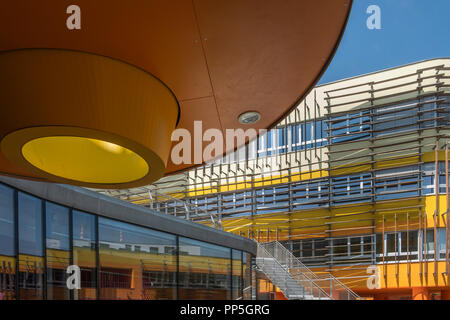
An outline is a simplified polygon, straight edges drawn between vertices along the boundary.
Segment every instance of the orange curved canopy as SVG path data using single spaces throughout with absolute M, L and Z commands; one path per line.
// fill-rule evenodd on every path
M 203 120 L 203 130 L 210 128 L 226 129 L 237 128 L 247 129 L 251 127 L 258 129 L 271 127 L 294 107 L 297 103 L 315 84 L 333 56 L 345 28 L 351 5 L 351 0 L 141 0 L 79 0 L 75 1 L 59 0 L 5 0 L 0 2 L 0 52 L 28 48 L 55 48 L 82 51 L 113 58 L 138 67 L 158 78 L 173 92 L 181 108 L 178 128 L 185 128 L 193 132 L 193 121 Z M 81 30 L 70 30 L 66 27 L 67 7 L 76 3 L 81 9 Z M 0 154 L 0 172 L 23 177 L 40 178 L 18 167 Z M 254 125 L 244 126 L 238 122 L 238 115 L 250 110 L 261 113 L 261 120 Z M 166 175 L 186 169 L 191 165 L 174 165 L 169 159 L 166 170 Z M 0 131 L 0 139 L 8 133 Z

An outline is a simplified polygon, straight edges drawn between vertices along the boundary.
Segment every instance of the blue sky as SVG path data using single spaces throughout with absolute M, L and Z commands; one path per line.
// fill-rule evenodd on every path
M 336 54 L 328 69 L 318 84 L 330 82 L 379 70 L 398 66 L 427 59 L 442 57 L 450 57 L 450 0 L 354 0 L 351 15 L 344 36 Z M 381 30 L 368 30 L 366 22 L 370 15 L 365 12 L 370 5 L 378 5 L 381 10 Z

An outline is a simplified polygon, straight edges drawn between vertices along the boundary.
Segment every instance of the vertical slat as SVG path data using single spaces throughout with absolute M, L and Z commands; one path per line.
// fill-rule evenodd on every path
M 447 278 L 448 280 L 449 272 L 449 246 L 450 238 L 449 229 L 450 217 L 449 219 L 450 211 L 450 207 L 449 186 L 449 166 L 448 147 L 448 143 L 446 143 L 445 150 L 445 161 L 446 189 L 446 200 L 447 204 L 446 217 L 446 272 Z
M 409 250 L 410 246 L 408 245 L 410 244 L 409 233 L 410 226 L 409 225 L 409 214 L 407 211 L 406 216 L 407 221 L 406 226 L 407 238 L 407 242 L 406 249 L 407 247 L 406 253 L 407 251 L 407 274 L 409 281 L 410 279 L 410 268 L 411 268 Z
M 395 274 L 398 281 L 399 273 L 399 261 L 398 257 L 399 251 L 399 246 L 398 242 L 399 236 L 397 229 L 397 214 L 395 214 L 394 217 L 394 222 L 395 246 L 394 245 L 395 253 Z
M 426 213 L 425 211 L 424 220 L 424 247 L 425 245 L 424 251 L 424 253 L 425 275 L 426 280 L 428 277 L 428 256 L 427 239 L 427 235 L 428 223 L 427 218 L 428 218 Z
M 434 227 L 433 231 L 434 233 L 434 270 L 433 275 L 437 277 L 437 267 L 438 269 L 437 256 L 438 252 L 437 247 L 437 230 L 438 224 L 437 220 L 439 216 L 439 204 L 440 206 L 439 199 L 439 140 L 436 140 L 435 151 L 435 188 L 436 206 L 436 210 L 433 217 Z
M 383 274 L 385 279 L 386 285 L 387 283 L 386 264 L 385 261 L 385 245 L 386 241 L 385 236 L 385 217 L 383 213 L 382 218 L 382 258 L 383 270 Z
M 423 257 L 424 249 L 423 247 L 424 239 L 422 227 L 422 214 L 420 211 L 418 214 L 419 224 L 418 239 L 419 237 L 418 250 L 418 254 L 419 262 L 420 266 L 419 275 L 422 281 L 423 273 Z

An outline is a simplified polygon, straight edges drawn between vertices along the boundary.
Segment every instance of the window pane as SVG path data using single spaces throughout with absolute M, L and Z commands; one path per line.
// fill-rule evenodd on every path
M 66 300 L 70 299 L 70 294 L 66 284 L 68 274 L 66 272 L 67 268 L 70 264 L 69 239 L 69 209 L 49 202 L 46 202 L 46 241 L 47 247 L 46 251 L 47 261 L 47 299 L 52 300 Z
M 14 194 L 13 189 L 0 185 L 0 254 L 5 255 L 11 256 L 15 254 L 14 245 Z
M 445 259 L 446 247 L 446 239 L 447 241 L 446 234 L 446 229 L 444 228 L 440 228 L 436 231 L 438 231 L 438 238 L 440 255 L 439 256 L 440 259 Z
M 179 242 L 179 248 L 180 254 L 179 258 L 180 270 L 180 299 L 223 300 L 230 299 L 230 295 L 231 249 L 198 241 L 180 237 Z
M 250 253 L 243 252 L 243 274 L 244 278 L 243 291 L 243 299 L 246 300 L 251 300 L 252 298 L 252 270 L 251 261 L 252 257 Z
M 350 239 L 351 245 L 351 255 L 360 255 L 361 253 L 361 238 L 359 237 L 354 237 Z
M 41 200 L 26 194 L 19 192 L 18 198 L 19 230 L 19 252 L 25 254 L 40 256 L 43 256 L 42 223 L 42 204 Z
M 383 253 L 383 234 L 376 234 L 376 252 L 377 254 L 382 255 Z
M 100 264 L 100 299 L 122 299 L 171 300 L 176 299 L 176 236 L 108 219 L 99 218 Z
M 348 242 L 347 238 L 342 238 L 344 239 L 333 239 L 333 255 L 336 257 L 344 256 L 348 256 Z
M 404 253 L 408 252 L 407 251 L 408 237 L 407 232 L 402 232 L 400 233 L 401 241 L 401 246 L 400 251 Z
M 398 251 L 397 234 L 395 233 L 391 233 L 386 235 L 387 237 L 387 253 L 395 253 Z
M 373 249 L 372 248 L 372 236 L 367 236 L 363 238 L 364 243 L 363 252 L 364 255 L 368 255 L 372 254 Z
M 313 247 L 312 240 L 302 240 L 302 258 L 311 258 L 313 255 Z
M 0 300 L 15 300 L 16 294 L 15 286 L 16 268 L 16 259 L 13 257 L 4 256 L 0 256 Z
M 434 249 L 434 230 L 427 230 L 426 235 L 426 247 L 428 252 L 433 251 Z
M 232 286 L 233 284 L 232 293 L 232 300 L 235 300 L 239 298 L 242 298 L 242 251 L 232 249 Z
M 39 300 L 43 299 L 43 289 L 44 267 L 44 258 L 35 256 L 19 254 L 19 286 L 20 292 L 19 292 L 21 300 Z
M 46 233 L 47 237 L 46 242 L 47 248 L 65 250 L 69 250 L 69 209 L 65 207 L 48 202 L 46 204 Z
M 74 290 L 74 299 L 80 300 L 95 299 L 97 298 L 96 289 L 96 275 L 97 271 L 96 266 L 96 246 L 95 217 L 92 215 L 74 210 L 73 213 L 73 264 L 79 266 L 81 271 L 81 290 Z
M 315 239 L 314 244 L 314 256 L 317 258 L 321 258 L 325 257 L 328 253 L 328 247 L 327 249 L 328 241 L 329 240 L 323 239 Z
M 409 249 L 410 253 L 419 251 L 418 250 L 418 231 L 410 231 L 409 238 Z

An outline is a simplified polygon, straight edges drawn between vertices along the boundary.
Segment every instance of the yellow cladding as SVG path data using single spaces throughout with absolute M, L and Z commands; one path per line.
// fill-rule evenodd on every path
M 292 182 L 309 180 L 319 178 L 328 177 L 328 170 L 317 170 L 315 171 L 309 171 L 291 174 L 290 180 L 288 174 L 280 175 L 273 175 L 269 177 L 255 178 L 253 183 L 253 187 L 260 187 Z M 243 181 L 226 184 L 219 187 L 206 187 L 190 189 L 187 194 L 188 197 L 192 197 L 205 195 L 222 192 L 227 192 L 252 188 L 252 183 L 248 181 Z M 395 158 L 391 159 L 385 159 L 374 164 L 374 169 L 379 170 L 415 164 L 419 163 L 419 156 L 413 156 L 411 157 L 404 158 L 399 159 Z M 349 174 L 363 172 L 371 170 L 371 164 L 365 163 L 355 163 L 350 167 L 346 167 L 346 165 L 334 166 L 330 169 L 331 176 L 347 175 Z M 422 157 L 422 162 L 434 162 L 435 152 L 425 152 Z M 445 151 L 439 151 L 439 161 L 445 161 Z M 177 198 L 184 198 L 184 193 L 174 193 L 170 196 Z M 146 200 L 139 200 L 142 202 Z
M 405 262 L 396 264 L 384 264 L 377 265 L 380 287 L 382 289 L 406 288 L 428 286 L 428 287 L 447 286 L 449 278 L 445 273 L 445 262 L 437 262 L 436 274 L 434 274 L 435 270 L 435 265 L 433 260 L 426 263 L 414 262 L 409 263 Z M 355 290 L 361 289 L 368 290 L 367 285 L 367 280 L 369 275 L 373 274 L 368 272 L 366 264 L 361 266 L 350 266 L 334 267 L 331 273 L 343 283 L 347 286 Z M 310 269 L 318 275 L 331 272 L 323 267 Z
M 435 264 L 433 260 L 426 263 L 424 262 L 390 264 L 378 265 L 378 270 L 380 277 L 380 283 L 381 289 L 386 288 L 422 287 L 423 286 L 448 286 L 449 277 L 445 275 L 446 267 L 446 262 L 444 261 L 436 263 L 436 274 L 435 271 Z
M 292 182 L 308 180 L 315 179 L 328 176 L 328 172 L 325 170 L 316 170 L 316 171 L 296 173 L 291 174 L 290 179 L 287 174 L 281 175 L 273 175 L 269 177 L 255 178 L 253 183 L 246 181 L 239 182 L 222 185 L 218 188 L 217 187 L 213 187 L 195 188 L 188 191 L 187 196 L 189 197 L 200 196 L 214 193 L 225 192 L 248 189 L 254 187 L 259 187 L 268 186 Z M 171 194 L 172 198 L 177 196 L 180 198 L 184 196 L 184 194 Z
M 369 203 L 354 204 L 350 206 L 337 206 L 330 209 L 314 209 L 289 213 L 284 212 L 223 219 L 222 224 L 226 231 L 237 233 L 260 230 L 262 232 L 269 230 L 274 233 L 278 228 L 279 236 L 290 228 L 292 235 L 304 235 L 309 238 L 311 234 L 327 232 L 329 236 L 372 233 L 373 220 L 375 223 L 374 228 L 375 232 L 389 231 L 410 229 L 414 230 L 425 226 L 425 214 L 428 229 L 434 227 L 434 214 L 436 210 L 436 197 L 432 195 L 419 199 L 406 199 L 399 201 L 388 201 L 378 202 L 373 205 Z M 439 214 L 436 220 L 437 226 L 444 227 L 446 218 L 445 213 L 447 209 L 445 195 L 439 195 Z M 418 221 L 420 212 L 422 219 Z M 203 224 L 210 225 L 209 221 Z M 321 236 L 316 234 L 316 238 Z

